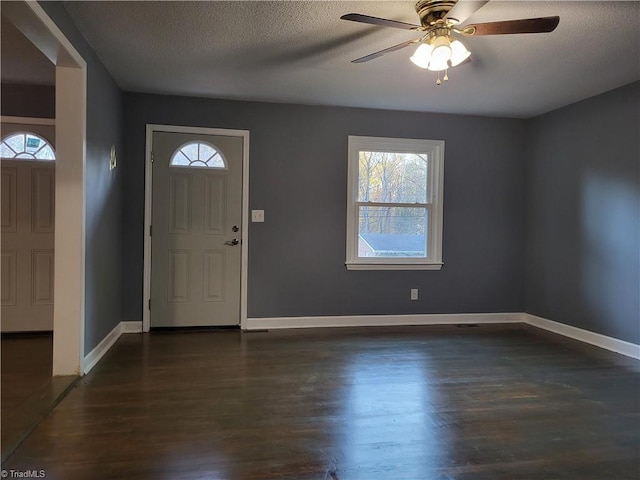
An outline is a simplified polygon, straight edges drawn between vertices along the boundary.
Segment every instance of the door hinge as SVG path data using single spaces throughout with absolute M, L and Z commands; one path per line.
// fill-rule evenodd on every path
M 148 302 L 148 308 L 150 311 L 151 305 L 151 299 L 149 299 Z
M 155 152 L 151 151 L 151 161 L 153 164 L 154 160 L 154 153 Z
M 152 236 L 152 225 L 150 225 L 149 235 Z

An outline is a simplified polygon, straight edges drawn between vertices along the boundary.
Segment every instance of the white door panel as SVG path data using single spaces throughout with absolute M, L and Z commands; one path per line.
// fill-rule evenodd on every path
M 2 331 L 47 331 L 53 329 L 54 256 L 55 202 L 55 164 L 33 161 L 3 160 L 1 169 L 2 183 L 2 268 L 1 277 Z
M 17 186 L 17 171 L 15 167 L 6 167 L 3 165 L 1 172 L 1 224 L 2 232 L 16 232 L 17 226 L 17 194 L 16 190 Z
M 31 192 L 32 196 L 31 209 L 31 213 L 32 233 L 54 233 L 54 221 L 55 179 L 54 170 L 50 167 L 46 168 L 33 168 L 31 172 L 32 176 L 31 183 Z
M 241 215 L 243 139 L 238 137 L 162 132 L 155 132 L 153 138 L 151 303 L 151 327 L 169 327 L 238 325 L 240 320 L 240 283 L 241 249 L 239 244 L 233 245 L 233 239 L 241 239 Z M 201 166 L 170 166 L 172 154 L 189 142 L 204 142 L 213 146 L 224 156 L 227 165 L 226 169 Z

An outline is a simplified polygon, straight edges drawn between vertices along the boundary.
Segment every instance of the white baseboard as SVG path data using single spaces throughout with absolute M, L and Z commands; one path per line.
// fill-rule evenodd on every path
M 380 326 L 425 325 L 454 324 L 478 324 L 501 323 L 519 323 L 523 321 L 521 313 L 478 313 L 476 314 L 431 314 L 409 315 L 378 315 L 344 316 L 291 317 L 248 318 L 245 325 L 246 330 L 302 328 L 343 327 Z
M 530 325 L 562 335 L 574 339 L 605 349 L 630 357 L 640 360 L 640 345 L 628 342 L 611 337 L 589 331 L 525 313 L 523 316 L 524 322 Z
M 621 340 L 525 313 L 514 312 L 510 313 L 441 314 L 396 315 L 331 316 L 248 318 L 245 325 L 245 330 L 261 330 L 307 328 L 340 327 L 392 326 L 466 324 L 485 324 L 524 323 L 630 357 L 640 360 L 640 345 Z M 142 321 L 122 321 L 84 358 L 82 373 L 87 374 L 113 345 L 123 333 L 142 333 Z
M 121 323 L 118 323 L 109 334 L 107 334 L 103 340 L 90 352 L 84 357 L 81 374 L 87 374 L 113 345 L 115 343 L 122 333 L 122 328 Z
M 122 333 L 142 333 L 142 322 L 140 321 L 123 321 L 120 323 L 122 327 Z
M 247 330 L 261 330 L 307 328 L 340 327 L 391 326 L 466 324 L 524 323 L 630 357 L 640 360 L 640 345 L 635 344 L 582 329 L 521 312 L 508 313 L 447 314 L 399 315 L 326 316 L 308 317 L 290 317 L 248 318 L 244 327 Z
M 107 334 L 103 340 L 89 353 L 84 358 L 82 368 L 82 375 L 87 374 L 101 359 L 114 344 L 122 334 L 129 333 L 142 333 L 142 322 L 129 321 L 131 322 L 121 322 L 116 325 L 112 331 Z

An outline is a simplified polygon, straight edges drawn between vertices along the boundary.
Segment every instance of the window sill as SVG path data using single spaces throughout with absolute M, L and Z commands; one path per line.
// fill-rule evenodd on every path
M 346 270 L 441 270 L 443 263 L 415 264 L 384 263 L 367 263 L 345 262 Z

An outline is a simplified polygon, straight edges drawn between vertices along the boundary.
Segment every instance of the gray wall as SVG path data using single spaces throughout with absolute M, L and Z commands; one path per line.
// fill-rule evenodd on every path
M 2 83 L 0 93 L 1 116 L 8 116 L 35 117 L 40 118 L 55 118 L 55 86 L 6 83 Z
M 124 233 L 126 246 L 123 259 L 123 320 L 142 319 L 145 123 L 243 129 L 250 130 L 250 209 L 265 209 L 266 223 L 249 225 L 249 298 L 248 311 L 249 317 L 523 311 L 524 157 L 525 121 L 519 120 L 329 107 L 299 106 L 125 93 Z M 347 135 L 362 135 L 436 139 L 445 139 L 444 238 L 443 256 L 445 265 L 441 271 L 405 271 L 391 272 L 345 271 Z M 420 301 L 409 301 L 409 288 L 420 288 Z
M 525 312 L 634 343 L 640 342 L 640 82 L 632 84 L 530 120 L 527 171 Z
M 250 208 L 266 209 L 266 223 L 249 225 L 249 317 L 525 311 L 540 316 L 640 344 L 640 263 L 639 82 L 528 121 L 464 116 L 228 101 L 128 93 L 123 95 L 58 2 L 42 2 L 44 8 L 88 61 L 87 242 L 86 352 L 90 351 L 120 320 L 142 319 L 142 285 L 145 124 L 150 123 L 246 129 L 251 131 Z M 445 139 L 444 269 L 440 271 L 349 272 L 344 268 L 347 135 Z M 109 173 L 107 160 L 111 143 L 119 150 L 120 167 Z M 409 288 L 420 288 L 420 301 L 409 302 Z
M 85 342 L 85 354 L 92 350 L 121 320 L 121 271 L 122 233 L 121 229 L 122 215 L 122 166 L 109 171 L 110 146 L 114 144 L 122 162 L 122 94 L 110 75 L 74 24 L 61 3 L 57 2 L 41 2 L 40 4 L 87 62 L 88 73 L 87 84 L 87 137 L 85 174 L 86 184 L 86 267 Z M 65 268 L 57 264 L 55 268 Z

